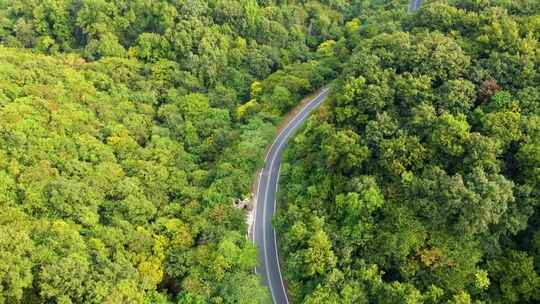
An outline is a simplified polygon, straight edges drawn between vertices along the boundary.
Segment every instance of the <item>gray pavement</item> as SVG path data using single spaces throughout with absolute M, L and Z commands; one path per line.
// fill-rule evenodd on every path
M 306 104 L 281 131 L 269 149 L 265 159 L 265 165 L 259 176 L 259 181 L 255 198 L 256 202 L 253 227 L 253 240 L 258 248 L 259 264 L 254 271 L 262 277 L 265 285 L 269 287 L 273 302 L 277 304 L 288 303 L 285 285 L 281 273 L 275 230 L 271 223 L 276 207 L 276 194 L 278 186 L 279 173 L 282 155 L 288 141 L 305 121 L 311 112 L 319 106 L 325 99 L 328 94 L 328 89 L 323 89 L 318 95 Z

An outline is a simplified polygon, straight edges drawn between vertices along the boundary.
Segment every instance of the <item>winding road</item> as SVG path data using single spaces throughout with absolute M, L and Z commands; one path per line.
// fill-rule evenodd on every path
M 324 101 L 328 94 L 328 89 L 323 89 L 319 94 L 308 102 L 287 124 L 278 135 L 270 147 L 265 159 L 265 165 L 259 176 L 257 191 L 255 197 L 255 213 L 253 219 L 253 241 L 258 246 L 259 260 L 259 264 L 255 270 L 257 274 L 260 274 L 265 285 L 269 287 L 270 293 L 275 304 L 289 304 L 288 300 L 286 290 L 281 272 L 276 239 L 276 232 L 272 225 L 272 218 L 276 209 L 276 196 L 282 155 L 288 141 L 293 136 L 295 132 L 305 121 L 311 112 L 319 106 Z
M 308 102 L 286 125 L 278 135 L 270 147 L 265 158 L 265 164 L 259 176 L 257 190 L 255 197 L 255 208 L 253 216 L 252 229 L 252 239 L 258 250 L 259 263 L 255 270 L 256 273 L 260 275 L 265 285 L 268 286 L 274 304 L 289 304 L 286 288 L 281 272 L 276 236 L 276 232 L 272 224 L 272 218 L 276 210 L 276 196 L 282 155 L 288 141 L 316 108 L 324 101 L 328 94 L 328 89 L 322 89 L 319 94 Z M 422 0 L 411 0 L 409 7 L 409 11 L 416 11 L 422 3 Z

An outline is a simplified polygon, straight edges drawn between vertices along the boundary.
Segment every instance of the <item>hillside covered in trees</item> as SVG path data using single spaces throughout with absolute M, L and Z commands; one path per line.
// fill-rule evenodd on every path
M 270 296 L 252 271 L 257 261 L 255 248 L 246 238 L 245 211 L 234 208 L 234 203 L 249 196 L 253 174 L 260 165 L 263 151 L 275 133 L 275 124 L 303 95 L 319 88 L 328 79 L 334 78 L 339 59 L 331 54 L 338 40 L 348 35 L 343 25 L 363 10 L 364 2 L 328 1 L 291 2 L 243 0 L 187 1 L 31 0 L 0 0 L 0 303 L 183 303 L 268 303 Z M 341 46 L 341 56 L 347 56 L 347 47 Z
M 535 0 L 425 0 L 421 11 L 407 13 L 408 0 L 302 1 L 249 0 L 0 0 L 0 303 L 142 303 L 147 304 L 270 303 L 270 297 L 253 270 L 257 262 L 256 249 L 246 238 L 245 211 L 234 207 L 234 203 L 249 197 L 254 173 L 260 167 L 264 150 L 275 134 L 277 123 L 302 97 L 334 79 L 329 100 L 292 143 L 282 170 L 280 204 L 276 221 L 291 303 L 539 303 L 540 293 L 540 3 Z
M 355 47 L 327 102 L 290 146 L 281 175 L 281 204 L 276 221 L 290 294 L 295 303 L 540 303 L 540 2 L 533 0 L 512 1 L 484 0 L 427 1 L 418 12 L 406 16 L 397 12 L 376 17 L 359 30 L 359 40 L 350 41 Z

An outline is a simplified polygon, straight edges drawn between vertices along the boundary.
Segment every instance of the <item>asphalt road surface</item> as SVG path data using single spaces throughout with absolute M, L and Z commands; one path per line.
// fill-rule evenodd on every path
M 415 11 L 421 6 L 422 2 L 422 0 L 412 0 L 410 5 L 409 8 L 410 11 Z
M 305 122 L 311 112 L 319 106 L 324 101 L 328 94 L 328 90 L 324 89 L 314 98 L 305 105 L 281 131 L 269 149 L 265 159 L 265 164 L 263 169 L 260 174 L 255 199 L 256 203 L 255 208 L 255 213 L 253 217 L 252 233 L 253 241 L 258 248 L 258 253 L 259 263 L 255 270 L 261 277 L 265 285 L 268 286 L 274 304 L 289 304 L 285 285 L 281 272 L 280 264 L 276 239 L 276 233 L 271 221 L 276 209 L 276 196 L 278 185 L 279 173 L 283 151 L 289 139 L 294 135 L 296 130 Z M 422 5 L 422 0 L 412 0 L 409 7 L 409 11 L 415 11 Z
M 328 94 L 328 89 L 323 89 L 320 93 L 306 104 L 281 131 L 269 149 L 265 159 L 265 165 L 263 169 L 260 173 L 255 201 L 256 201 L 252 235 L 254 242 L 258 248 L 259 265 L 255 269 L 256 273 L 262 277 L 265 285 L 269 287 L 270 293 L 275 304 L 289 304 L 286 291 L 281 272 L 276 239 L 276 233 L 271 221 L 276 209 L 276 197 L 282 154 L 288 141 L 305 121 L 311 112 L 319 106 L 324 101 Z

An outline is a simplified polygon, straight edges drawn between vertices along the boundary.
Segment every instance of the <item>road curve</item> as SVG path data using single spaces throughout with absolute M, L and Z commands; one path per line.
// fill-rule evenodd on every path
M 265 165 L 259 176 L 257 190 L 255 197 L 255 213 L 253 217 L 252 235 L 253 241 L 258 248 L 258 254 L 259 262 L 255 272 L 261 276 L 265 285 L 268 286 L 274 304 L 289 304 L 286 289 L 281 271 L 276 238 L 276 233 L 271 221 L 276 209 L 276 196 L 278 185 L 280 167 L 283 151 L 289 139 L 294 135 L 296 130 L 305 122 L 311 112 L 315 109 L 324 101 L 328 94 L 328 89 L 323 89 L 320 93 L 306 104 L 280 132 L 270 147 L 265 158 Z M 415 11 L 422 5 L 422 0 L 411 0 L 409 7 L 410 13 Z
M 276 197 L 282 154 L 288 141 L 305 121 L 311 112 L 319 106 L 324 101 L 328 94 L 328 89 L 322 89 L 319 94 L 308 102 L 287 124 L 278 135 L 270 147 L 265 158 L 265 165 L 259 176 L 257 191 L 255 197 L 255 212 L 253 218 L 253 231 L 252 233 L 253 241 L 258 248 L 258 253 L 259 263 L 255 270 L 262 278 L 265 285 L 268 286 L 274 304 L 289 304 L 288 299 L 283 279 L 281 272 L 276 239 L 276 232 L 271 222 L 276 208 Z

